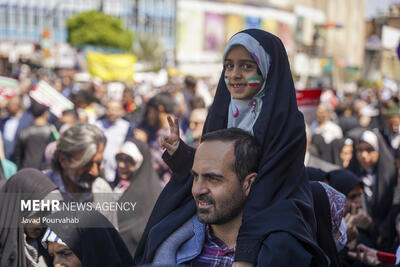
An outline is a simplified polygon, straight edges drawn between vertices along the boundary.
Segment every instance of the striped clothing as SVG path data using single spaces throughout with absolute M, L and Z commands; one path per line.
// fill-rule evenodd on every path
M 199 255 L 193 260 L 185 264 L 190 264 L 190 266 L 197 267 L 228 267 L 232 266 L 234 261 L 235 251 L 235 247 L 230 249 L 224 244 L 222 240 L 212 235 L 208 224 L 206 227 L 206 234 L 203 249 L 200 255 Z
M 55 232 L 54 232 L 49 228 L 47 228 L 45 233 L 41 241 L 43 246 L 46 248 L 47 248 L 47 243 L 50 242 L 54 242 L 63 245 L 67 246 L 65 242 L 60 238 L 59 238 Z

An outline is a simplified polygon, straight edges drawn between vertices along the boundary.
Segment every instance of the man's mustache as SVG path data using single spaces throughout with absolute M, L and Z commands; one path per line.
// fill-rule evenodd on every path
M 205 202 L 209 204 L 213 204 L 214 206 L 215 202 L 214 199 L 208 195 L 202 194 L 195 198 L 197 202 L 198 201 Z

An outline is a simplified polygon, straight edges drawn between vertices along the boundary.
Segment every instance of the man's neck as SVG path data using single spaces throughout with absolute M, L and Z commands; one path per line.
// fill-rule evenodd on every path
M 18 112 L 11 114 L 10 113 L 10 117 L 15 118 L 20 118 L 22 115 L 22 111 L 18 111 Z
M 47 119 L 42 117 L 38 117 L 34 119 L 34 125 L 38 126 L 42 126 L 47 124 Z
M 242 220 L 242 215 L 241 215 L 227 223 L 222 225 L 210 224 L 210 225 L 213 235 L 223 241 L 226 246 L 230 249 L 236 246 L 236 242 L 240 226 L 241 226 Z
M 322 120 L 324 121 L 319 121 L 318 124 L 319 127 L 322 127 L 326 124 L 327 120 Z

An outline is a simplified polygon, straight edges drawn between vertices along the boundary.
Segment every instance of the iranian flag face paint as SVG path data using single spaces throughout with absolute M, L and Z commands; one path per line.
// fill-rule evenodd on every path
M 252 87 L 256 87 L 261 85 L 261 78 L 259 77 L 251 77 L 247 79 L 248 85 Z
M 230 85 L 229 84 L 229 82 L 228 78 L 224 77 L 226 78 L 224 78 L 226 86 Z

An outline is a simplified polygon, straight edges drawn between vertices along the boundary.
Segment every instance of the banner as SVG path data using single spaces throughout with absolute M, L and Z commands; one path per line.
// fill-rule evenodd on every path
M 205 13 L 205 21 L 204 44 L 204 50 L 215 51 L 222 51 L 225 46 L 225 27 L 224 16 L 220 14 L 209 13 Z
M 322 92 L 322 88 L 318 88 L 316 89 L 296 90 L 296 96 L 297 102 L 299 109 L 303 114 L 306 122 L 310 125 L 316 118 L 316 113 L 317 107 L 320 102 L 320 97 Z
M 19 93 L 19 84 L 17 80 L 11 78 L 0 76 L 0 99 L 8 99 Z
M 133 65 L 137 61 L 137 57 L 131 54 L 106 54 L 95 52 L 88 52 L 86 56 L 87 57 L 88 69 L 91 75 L 100 78 L 104 81 L 132 81 L 134 73 Z
M 49 107 L 51 112 L 56 116 L 60 118 L 64 110 L 69 110 L 74 108 L 74 104 L 46 82 L 42 80 L 34 87 L 30 90 L 30 96 L 39 103 Z

